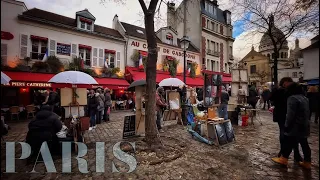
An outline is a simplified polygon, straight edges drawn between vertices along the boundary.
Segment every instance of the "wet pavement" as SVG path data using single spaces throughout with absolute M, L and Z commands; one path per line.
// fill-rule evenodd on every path
M 192 139 L 191 135 L 181 126 L 173 122 L 166 122 L 164 129 L 165 133 L 161 134 L 163 143 L 167 146 L 171 147 L 179 145 L 182 147 L 180 153 L 183 155 L 174 160 L 154 165 L 150 165 L 139 161 L 141 155 L 137 153 L 138 164 L 136 170 L 130 173 L 112 173 L 112 161 L 120 170 L 127 171 L 128 166 L 116 159 L 112 153 L 112 148 L 115 143 L 122 141 L 123 117 L 133 113 L 128 111 L 123 112 L 115 112 L 111 114 L 111 122 L 101 124 L 94 130 L 86 133 L 85 140 L 88 147 L 88 152 L 85 157 L 88 161 L 88 165 L 89 173 L 85 174 L 80 173 L 76 163 L 72 163 L 73 174 L 61 173 L 61 158 L 54 158 L 54 162 L 58 173 L 47 173 L 43 164 L 39 163 L 35 169 L 38 173 L 26 173 L 32 171 L 33 165 L 26 165 L 25 160 L 16 160 L 16 171 L 19 173 L 11 174 L 3 173 L 5 166 L 5 144 L 1 143 L 1 170 L 3 179 L 94 179 L 179 179 L 224 179 L 228 180 L 249 179 L 265 180 L 282 179 L 319 179 L 319 126 L 311 122 L 311 135 L 309 142 L 312 152 L 312 167 L 311 171 L 306 171 L 294 164 L 292 154 L 289 161 L 289 168 L 284 168 L 274 164 L 271 160 L 272 157 L 276 156 L 279 150 L 279 144 L 278 140 L 279 134 L 277 124 L 272 121 L 272 115 L 268 112 L 261 112 L 260 117 L 262 121 L 263 125 L 257 123 L 253 126 L 242 127 L 234 126 L 236 141 L 230 144 L 220 147 L 210 146 Z M 10 123 L 11 129 L 8 136 L 3 137 L 6 142 L 12 141 L 20 142 L 25 139 L 27 131 L 27 120 L 19 123 Z M 106 149 L 105 168 L 105 173 L 95 173 L 95 166 L 96 160 L 95 153 L 95 142 L 105 142 Z M 21 151 L 17 144 L 17 158 Z

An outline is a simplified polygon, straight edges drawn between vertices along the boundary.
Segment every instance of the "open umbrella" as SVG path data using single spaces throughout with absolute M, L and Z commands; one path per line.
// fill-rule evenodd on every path
M 85 73 L 78 71 L 65 71 L 57 74 L 50 79 L 49 82 L 54 83 L 60 83 L 77 85 L 78 84 L 98 84 L 96 80 L 91 76 Z
M 186 85 L 179 79 L 177 78 L 165 78 L 167 79 L 163 79 L 159 84 L 159 86 L 166 87 L 164 86 L 173 87 L 177 87 Z
M 146 80 L 142 79 L 143 80 L 137 80 L 131 83 L 129 87 L 128 86 L 128 90 L 132 90 L 136 87 L 138 86 L 142 86 L 146 85 Z
M 1 72 L 1 84 L 8 84 L 11 80 L 11 78 L 5 74 L 6 73 Z

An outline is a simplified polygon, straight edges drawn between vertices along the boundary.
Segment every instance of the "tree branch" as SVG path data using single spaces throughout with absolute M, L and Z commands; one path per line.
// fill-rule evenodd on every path
M 147 14 L 148 9 L 147 8 L 145 2 L 142 0 L 138 0 L 142 9 L 144 14 Z

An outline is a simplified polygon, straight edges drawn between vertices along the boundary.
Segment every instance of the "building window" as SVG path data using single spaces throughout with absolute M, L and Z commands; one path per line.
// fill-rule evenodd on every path
M 168 33 L 166 36 L 167 45 L 168 44 L 173 45 L 173 38 L 172 34 Z
M 212 62 L 208 59 L 207 58 L 206 67 L 209 71 L 210 66 L 210 62 Z
M 297 77 L 297 72 L 293 72 L 292 75 L 293 78 L 297 78 L 298 76 Z
M 251 65 L 250 68 L 250 74 L 252 74 L 256 73 L 256 65 Z
M 213 14 L 213 5 L 207 2 L 205 4 L 205 10 L 210 13 Z
M 215 31 L 215 23 L 213 22 L 211 22 L 211 30 L 214 31 Z
M 114 68 L 115 66 L 115 54 L 114 53 L 106 52 L 105 55 L 106 61 L 108 64 L 109 68 Z
M 82 29 L 91 31 L 92 29 L 92 21 L 88 20 L 84 18 L 80 18 L 80 28 Z
M 187 61 L 187 70 L 189 71 L 190 70 L 191 71 L 192 62 L 191 61 Z
M 2 44 L 1 42 L 1 63 L 2 65 L 6 65 L 7 63 L 7 44 Z
M 211 71 L 215 71 L 215 61 L 211 60 Z
M 284 54 L 285 53 L 281 52 L 281 58 L 284 58 Z
M 228 47 L 230 48 L 230 55 L 232 55 L 233 54 L 233 50 L 232 46 Z
M 208 19 L 207 22 L 207 28 L 210 29 L 210 23 L 209 25 L 210 21 Z
M 32 46 L 31 59 L 40 60 L 42 60 L 46 52 L 47 48 L 47 42 L 45 41 L 34 39 L 32 39 Z
M 91 67 L 91 50 L 83 48 L 79 48 L 79 56 L 82 60 L 83 58 L 84 64 L 85 65 Z

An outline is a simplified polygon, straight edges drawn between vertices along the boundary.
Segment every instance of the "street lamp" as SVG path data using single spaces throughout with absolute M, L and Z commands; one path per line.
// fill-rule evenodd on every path
M 275 84 L 274 85 L 273 71 L 274 66 L 272 61 L 269 61 L 269 66 L 271 70 L 271 81 L 272 89 L 273 87 Z
M 183 64 L 184 62 L 183 69 L 184 69 L 183 72 L 183 81 L 185 85 L 183 88 L 183 99 L 182 103 L 183 101 L 182 108 L 182 116 L 181 114 L 183 122 L 184 123 L 186 124 L 187 114 L 187 107 L 186 103 L 187 105 L 186 94 L 186 65 L 187 67 L 186 62 L 186 50 L 188 49 L 190 41 L 188 37 L 187 36 L 183 36 L 183 37 L 180 41 L 181 48 L 183 48 L 184 56 Z

